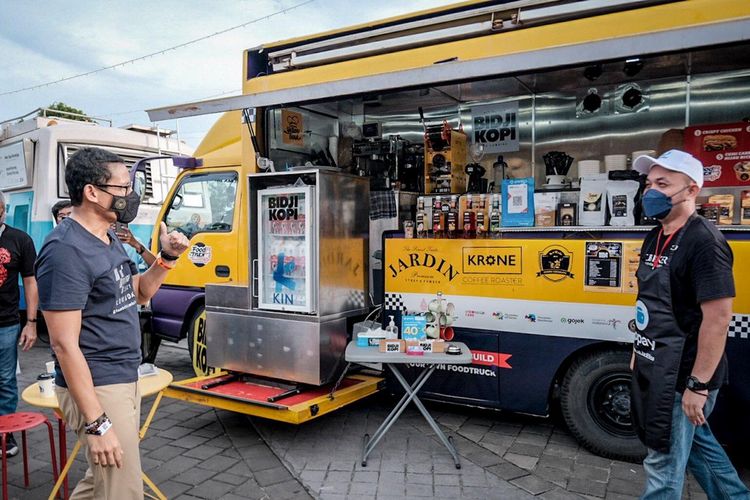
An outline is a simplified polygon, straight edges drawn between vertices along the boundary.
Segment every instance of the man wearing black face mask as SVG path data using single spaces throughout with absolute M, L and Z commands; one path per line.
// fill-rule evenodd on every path
M 66 422 L 76 431 L 87 452 L 89 469 L 72 494 L 72 498 L 143 499 L 138 432 L 140 412 L 140 396 L 137 385 L 139 364 L 141 359 L 139 325 L 136 304 L 143 304 L 151 298 L 188 244 L 184 235 L 175 232 L 168 234 L 162 222 L 159 239 L 162 251 L 149 269 L 140 275 L 110 226 L 115 222 L 130 223 L 138 213 L 139 197 L 133 192 L 128 169 L 118 156 L 98 148 L 82 148 L 67 161 L 65 177 L 73 208 L 72 215 L 59 223 L 46 239 L 35 265 L 39 287 L 40 307 L 44 314 L 56 360 L 56 394 Z
M 647 189 L 642 199 L 644 214 L 660 222 L 646 237 L 642 246 L 640 263 L 637 273 L 639 292 L 636 304 L 636 328 L 631 365 L 633 370 L 631 409 L 635 430 L 649 450 L 644 465 L 647 477 L 643 499 L 681 499 L 686 468 L 690 469 L 709 498 L 750 498 L 749 493 L 705 421 L 712 410 L 720 387 L 726 382 L 727 366 L 724 350 L 735 292 L 732 271 L 733 255 L 725 239 L 715 226 L 695 213 L 695 200 L 703 184 L 703 166 L 697 159 L 680 150 L 671 150 L 656 158 L 642 156 L 634 159 L 633 168 L 647 176 Z

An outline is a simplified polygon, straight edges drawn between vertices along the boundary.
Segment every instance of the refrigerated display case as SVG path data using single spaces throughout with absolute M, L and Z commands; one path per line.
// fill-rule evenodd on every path
M 302 384 L 321 385 L 333 380 L 344 367 L 343 356 L 352 323 L 365 315 L 371 303 L 368 291 L 369 205 L 369 179 L 326 170 L 314 169 L 275 173 L 252 174 L 248 177 L 249 187 L 249 261 L 253 273 L 249 283 L 206 284 L 206 314 L 207 359 L 209 366 Z

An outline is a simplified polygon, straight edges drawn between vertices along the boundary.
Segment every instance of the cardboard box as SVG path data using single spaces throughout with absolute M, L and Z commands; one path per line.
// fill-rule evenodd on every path
M 386 331 L 379 328 L 378 329 L 361 332 L 357 333 L 357 346 L 361 347 L 378 346 L 381 340 L 386 338 Z
M 379 344 L 379 351 L 386 353 L 401 353 L 405 352 L 406 348 L 406 344 L 404 340 L 395 339 L 382 339 Z
M 410 346 L 421 346 L 424 353 L 444 353 L 447 346 L 447 342 L 442 339 L 426 339 L 424 340 L 407 340 L 406 343 L 407 348 Z

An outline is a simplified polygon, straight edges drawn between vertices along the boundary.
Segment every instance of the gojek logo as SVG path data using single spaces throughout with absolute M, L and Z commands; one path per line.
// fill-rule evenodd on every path
M 649 323 L 649 313 L 647 308 L 641 300 L 637 300 L 636 304 L 636 308 L 635 321 L 637 329 L 642 331 L 645 330 Z

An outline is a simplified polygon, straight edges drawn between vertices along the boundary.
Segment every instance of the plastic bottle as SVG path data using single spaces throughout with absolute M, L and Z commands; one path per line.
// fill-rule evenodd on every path
M 394 321 L 394 317 L 393 315 L 389 315 L 390 320 L 388 325 L 385 330 L 386 330 L 386 338 L 391 339 L 397 339 L 398 337 L 398 329 Z

